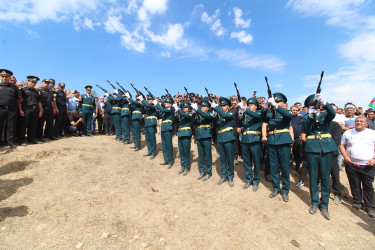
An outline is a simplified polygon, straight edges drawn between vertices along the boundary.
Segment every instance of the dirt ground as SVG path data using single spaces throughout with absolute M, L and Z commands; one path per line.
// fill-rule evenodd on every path
M 243 190 L 244 178 L 242 159 L 235 168 L 235 186 L 231 189 L 228 184 L 216 185 L 220 173 L 219 158 L 215 151 L 213 157 L 214 162 L 212 178 L 206 182 L 198 181 L 198 158 L 196 145 L 192 143 L 192 164 L 190 173 L 186 176 L 176 174 L 180 168 L 176 136 L 173 140 L 175 156 L 175 165 L 170 169 L 159 165 L 162 160 L 160 138 L 158 134 L 158 156 L 153 160 L 142 156 L 147 152 L 143 141 L 141 151 L 135 152 L 127 145 L 114 141 L 112 136 L 73 137 L 37 145 L 31 145 L 11 150 L 7 146 L 0 149 L 0 249 L 138 249 L 142 248 L 155 249 L 246 249 L 254 248 L 351 249 L 375 249 L 375 220 L 370 218 L 364 211 L 355 211 L 351 209 L 352 200 L 345 172 L 341 171 L 340 176 L 342 181 L 344 198 L 341 205 L 335 205 L 331 197 L 329 209 L 331 216 L 331 221 L 325 220 L 319 212 L 312 216 L 308 212 L 310 202 L 308 186 L 298 190 L 295 185 L 299 181 L 295 170 L 291 171 L 291 183 L 290 202 L 284 203 L 280 196 L 270 199 L 271 184 L 265 180 L 263 173 L 259 191 L 254 193 L 251 188 Z

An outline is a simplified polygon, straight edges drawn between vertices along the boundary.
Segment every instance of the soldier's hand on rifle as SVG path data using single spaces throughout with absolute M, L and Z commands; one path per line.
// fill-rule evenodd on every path
M 191 106 L 194 110 L 197 110 L 198 109 L 198 105 L 196 103 L 192 103 Z
M 117 95 L 119 92 L 116 88 L 114 91 Z
M 315 100 L 317 100 L 321 105 L 325 106 L 326 104 L 326 100 L 320 95 L 322 94 L 315 94 Z
M 141 101 L 145 100 L 144 99 L 142 95 L 141 95 L 137 98 Z
M 127 98 L 130 98 L 130 96 L 129 92 L 126 92 L 125 95 Z
M 270 98 L 268 98 L 268 103 L 272 105 L 274 107 L 278 106 L 277 105 L 274 98 L 272 97 Z
M 263 109 L 268 109 L 268 100 L 266 100 L 263 104 Z
M 317 112 L 316 108 L 314 106 L 310 106 L 309 111 L 309 116 L 310 118 L 314 118 L 314 116 Z
M 244 105 L 242 101 L 238 103 L 238 105 L 242 110 L 244 107 Z
M 175 103 L 171 106 L 174 107 L 174 108 L 177 112 L 179 109 L 178 105 Z
M 155 105 L 157 105 L 157 100 L 156 99 L 151 102 Z
M 105 97 L 108 97 L 109 95 L 108 91 L 107 93 L 104 94 Z

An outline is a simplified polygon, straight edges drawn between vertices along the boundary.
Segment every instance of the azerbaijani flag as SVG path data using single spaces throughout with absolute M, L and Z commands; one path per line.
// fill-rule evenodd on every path
M 368 106 L 374 109 L 375 109 L 375 96 L 371 101 Z

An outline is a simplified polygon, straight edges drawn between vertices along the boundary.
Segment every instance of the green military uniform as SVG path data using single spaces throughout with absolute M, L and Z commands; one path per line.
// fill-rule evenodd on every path
M 151 155 L 151 159 L 155 158 L 156 152 L 156 129 L 158 116 L 158 112 L 153 104 L 149 104 L 146 100 L 142 100 L 142 105 L 143 103 L 146 108 L 145 125 L 145 139 L 148 150 L 147 156 Z M 153 99 L 151 95 L 147 95 L 148 100 L 149 99 Z
M 133 138 L 134 146 L 136 150 L 139 150 L 141 146 L 141 123 L 142 115 L 144 112 L 143 105 L 142 107 L 141 101 L 136 100 L 138 101 L 133 100 L 131 97 L 127 99 L 129 100 L 129 101 L 132 105 L 132 110 L 133 108 L 132 115 L 132 134 Z
M 91 125 L 93 117 L 93 113 L 95 112 L 95 106 L 96 108 L 95 102 L 95 98 L 93 95 L 89 94 L 84 94 L 80 97 L 82 98 L 81 103 L 81 108 L 82 116 L 85 122 L 86 127 L 86 131 L 84 131 L 84 135 L 86 135 L 90 136 L 91 134 Z M 88 85 L 84 87 L 87 90 L 91 90 L 92 88 L 92 86 Z
M 218 146 L 220 157 L 220 163 L 222 176 L 222 180 L 228 180 L 232 181 L 234 177 L 234 142 L 235 138 L 233 130 L 233 126 L 235 121 L 235 113 L 230 110 L 226 112 L 222 111 L 220 106 L 217 106 L 213 109 L 218 113 L 216 122 L 218 129 Z M 222 97 L 220 99 L 220 105 L 232 105 L 229 99 Z
M 183 101 L 182 109 L 187 108 L 189 108 L 189 112 L 185 113 L 183 110 L 179 109 L 177 111 L 180 116 L 179 118 L 178 135 L 178 144 L 180 156 L 181 166 L 181 171 L 178 173 L 182 173 L 184 171 L 184 175 L 186 175 L 190 170 L 190 152 L 191 146 L 192 130 L 192 126 L 194 121 L 194 117 L 192 113 L 191 111 L 190 113 L 190 102 L 186 101 L 184 103 Z
M 197 130 L 197 136 L 196 134 L 198 152 L 200 177 L 201 179 L 205 176 L 204 180 L 208 179 L 212 174 L 212 152 L 211 148 L 212 144 L 212 124 L 214 117 L 211 112 L 204 112 L 199 108 L 196 110 L 197 114 L 196 118 Z M 211 107 L 210 103 L 206 100 L 202 100 L 200 104 L 201 108 L 203 106 Z
M 172 122 L 174 114 L 174 110 L 175 111 L 173 107 L 165 108 L 156 103 L 155 107 L 162 112 L 161 117 L 162 119 L 161 130 L 162 148 L 164 160 L 165 161 L 161 164 L 164 165 L 168 164 L 170 169 L 172 167 L 173 163 L 173 153 L 172 134 L 173 126 Z M 172 104 L 173 102 L 172 98 L 168 97 L 167 97 L 165 101 L 166 102 L 168 102 Z
M 279 168 L 281 171 L 282 183 L 282 187 L 281 192 L 287 196 L 289 192 L 290 188 L 290 168 L 291 150 L 290 145 L 294 142 L 289 132 L 290 122 L 292 118 L 292 114 L 287 110 L 279 106 L 275 109 L 276 111 L 276 117 L 271 112 L 267 112 L 267 109 L 262 110 L 262 114 L 261 118 L 264 122 L 268 123 L 269 133 L 267 144 L 268 156 L 270 164 L 270 171 L 271 173 L 273 190 L 276 194 L 280 192 L 280 173 Z M 287 102 L 287 98 L 283 94 L 279 93 L 274 93 L 274 98 L 276 102 L 279 101 Z
M 120 100 L 121 111 L 120 115 L 121 119 L 121 128 L 123 140 L 124 145 L 125 144 L 129 144 L 130 142 L 130 124 L 131 108 L 128 99 L 123 97 L 122 94 L 123 94 L 122 91 L 119 90 L 120 94 L 117 94 Z
M 242 132 L 242 155 L 245 174 L 248 183 L 254 185 L 254 191 L 259 184 L 260 180 L 260 169 L 261 161 L 260 163 L 261 151 L 261 145 L 262 141 L 261 132 L 262 124 L 260 111 L 252 111 L 247 108 L 243 115 L 242 122 L 243 129 Z M 255 104 L 258 108 L 259 104 L 257 99 L 252 97 L 247 100 L 247 104 Z M 252 170 L 252 165 L 254 162 L 254 173 Z
M 306 120 L 303 124 L 303 132 L 307 135 L 307 140 L 305 146 L 305 154 L 308 165 L 310 180 L 310 192 L 312 203 L 313 205 L 328 210 L 328 205 L 330 193 L 330 175 L 332 164 L 332 158 L 333 152 L 337 150 L 337 147 L 333 139 L 330 134 L 330 124 L 336 114 L 334 110 L 329 103 L 326 102 L 324 107 L 327 112 L 323 112 L 315 115 L 306 116 Z M 306 99 L 305 104 L 307 107 L 313 103 L 315 95 L 313 94 Z M 318 180 L 321 179 L 321 200 L 319 197 Z
M 115 93 L 114 92 L 114 97 L 110 96 L 108 96 L 108 98 L 112 106 L 111 114 L 113 119 L 113 122 L 115 130 L 115 135 L 116 135 L 115 139 L 118 141 L 120 141 L 122 136 L 121 123 L 121 102 L 119 98 L 117 97 Z

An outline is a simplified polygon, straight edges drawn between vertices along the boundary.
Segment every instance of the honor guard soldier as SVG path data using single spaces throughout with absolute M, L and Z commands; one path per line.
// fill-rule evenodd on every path
M 55 103 L 53 97 L 53 93 L 49 87 L 50 81 L 46 79 L 45 78 L 42 82 L 42 88 L 40 92 L 41 100 L 42 107 L 43 111 L 42 117 L 39 119 L 37 129 L 37 139 L 43 142 L 44 138 L 48 138 L 52 140 L 56 140 L 58 139 L 54 136 L 54 132 L 53 123 L 54 115 Z M 45 125 L 45 129 L 44 129 L 44 125 Z M 44 130 L 44 134 L 43 132 L 43 128 Z
M 20 111 L 21 116 L 25 117 L 25 120 L 23 128 L 23 133 L 25 136 L 27 128 L 27 139 L 30 144 L 37 144 L 42 142 L 36 142 L 36 135 L 38 123 L 38 118 L 42 117 L 43 110 L 41 102 L 41 96 L 39 92 L 35 88 L 36 83 L 39 81 L 39 78 L 35 76 L 26 76 L 29 82 L 27 87 L 21 89 L 22 97 L 23 97 L 22 108 Z M 20 145 L 26 146 L 26 142 L 24 140 Z
M 157 103 L 157 100 L 154 100 L 153 103 L 158 110 L 162 112 L 161 116 L 162 120 L 161 131 L 162 147 L 164 162 L 159 165 L 168 165 L 168 169 L 170 169 L 173 165 L 173 154 L 172 133 L 173 127 L 172 122 L 173 124 L 172 119 L 173 119 L 175 110 L 172 106 L 173 104 L 173 99 L 170 97 L 166 97 L 165 100 L 164 104 L 165 108 L 164 108 Z
M 243 188 L 245 189 L 252 185 L 253 185 L 253 190 L 255 193 L 258 189 L 260 180 L 260 162 L 262 141 L 261 130 L 262 129 L 261 112 L 257 110 L 259 106 L 259 103 L 256 98 L 252 97 L 247 100 L 247 108 L 244 113 L 242 119 L 242 124 L 241 124 L 243 128 L 242 133 L 242 153 L 244 169 L 245 174 L 247 181 Z M 239 102 L 239 107 L 243 108 L 243 103 Z M 254 171 L 252 171 L 252 166 L 254 162 Z
M 132 112 L 132 133 L 134 145 L 133 147 L 130 147 L 135 149 L 135 151 L 139 151 L 141 146 L 141 122 L 143 111 L 143 107 L 141 102 L 142 101 L 138 98 L 144 95 L 140 92 L 138 93 L 135 100 L 131 98 L 129 92 L 126 92 L 125 95 L 128 99 L 132 106 L 133 111 Z
M 213 114 L 209 111 L 211 107 L 210 103 L 204 99 L 200 103 L 200 109 L 196 103 L 191 104 L 192 108 L 196 110 L 197 116 L 196 115 L 197 132 L 197 136 L 196 134 L 198 152 L 199 162 L 199 171 L 201 175 L 196 179 L 204 181 L 208 180 L 212 175 L 212 149 L 211 151 L 212 143 L 212 123 L 214 118 Z
M 130 125 L 131 111 L 131 107 L 128 98 L 124 98 L 124 93 L 120 90 L 116 90 L 118 91 L 117 96 L 118 97 L 120 101 L 121 111 L 120 115 L 121 119 L 121 128 L 123 140 L 123 144 L 130 144 Z
M 269 197 L 274 199 L 281 191 L 283 201 L 288 202 L 289 198 L 288 194 L 290 189 L 290 168 L 291 150 L 290 145 L 294 142 L 289 132 L 290 122 L 292 119 L 292 115 L 288 110 L 284 109 L 287 99 L 285 95 L 281 93 L 274 93 L 273 97 L 269 98 L 262 111 L 262 121 L 268 124 L 269 132 L 268 139 L 266 135 L 266 131 L 262 131 L 262 141 L 267 143 L 267 147 L 269 159 L 273 190 Z M 275 112 L 268 112 L 268 103 L 271 104 Z M 280 173 L 279 168 L 281 170 L 282 188 L 280 191 Z
M 335 118 L 336 113 L 330 104 L 319 94 L 312 94 L 305 99 L 305 106 L 309 108 L 309 114 L 303 125 L 302 139 L 306 141 L 305 148 L 305 153 L 309 171 L 310 179 L 310 192 L 312 203 L 309 209 L 310 214 L 315 214 L 318 208 L 319 207 L 324 218 L 330 221 L 330 215 L 328 211 L 328 205 L 330 193 L 330 177 L 332 162 L 333 152 L 337 150 L 337 146 L 330 133 L 330 123 Z M 328 112 L 321 112 L 315 108 L 316 102 L 324 108 Z M 319 200 L 319 193 L 318 182 L 320 178 L 321 184 L 321 197 Z
M 143 155 L 146 156 L 151 156 L 150 159 L 154 159 L 156 155 L 156 129 L 158 117 L 158 112 L 155 107 L 153 103 L 154 99 L 149 93 L 147 96 L 147 102 L 145 99 L 144 101 L 142 96 L 140 96 L 142 103 L 146 108 L 145 123 L 145 139 L 148 150 L 147 154 Z
M 21 109 L 22 96 L 20 91 L 17 86 L 11 84 L 10 79 L 13 74 L 10 70 L 4 69 L 0 69 L 0 77 L 1 81 L 0 88 L 0 132 L 4 131 L 4 125 L 7 124 L 6 133 L 7 131 L 7 142 L 11 149 L 17 148 L 14 143 L 15 134 L 14 127 L 14 123 L 17 113 L 17 106 L 20 111 Z
M 84 119 L 86 127 L 86 129 L 83 134 L 85 136 L 91 136 L 91 125 L 93 117 L 93 113 L 95 112 L 95 98 L 91 93 L 92 87 L 91 85 L 87 85 L 86 87 L 85 85 L 86 93 L 86 94 L 81 95 L 81 101 L 80 101 L 82 105 L 81 110 L 83 119 Z
M 55 131 L 55 135 L 58 139 L 59 138 L 63 135 L 63 132 L 65 125 L 67 117 L 67 107 L 66 103 L 67 103 L 66 95 L 64 91 L 65 87 L 65 83 L 60 82 L 58 85 L 56 92 L 56 105 L 58 110 L 58 114 L 56 116 Z
M 229 99 L 224 97 L 219 98 L 220 106 L 216 103 L 212 103 L 211 105 L 217 113 L 217 117 L 216 121 L 218 128 L 218 148 L 220 156 L 220 162 L 222 177 L 217 183 L 219 185 L 228 180 L 230 187 L 234 187 L 233 177 L 234 179 L 234 142 L 235 138 L 233 130 L 233 126 L 235 121 L 236 114 L 232 111 L 229 110 L 231 103 Z
M 178 174 L 188 175 L 190 168 L 190 152 L 191 146 L 192 130 L 192 126 L 194 121 L 194 117 L 191 111 L 191 103 L 187 101 L 183 101 L 182 110 L 176 105 L 178 104 L 173 104 L 174 109 L 176 110 L 179 115 L 178 139 L 178 144 L 181 164 L 181 168 Z
M 117 141 L 121 141 L 122 136 L 121 119 L 121 102 L 118 96 L 117 95 L 118 92 L 115 90 L 116 92 L 111 96 L 107 93 L 105 94 L 110 102 L 110 103 L 112 107 L 111 113 L 113 121 L 113 123 L 115 131 L 115 140 Z

